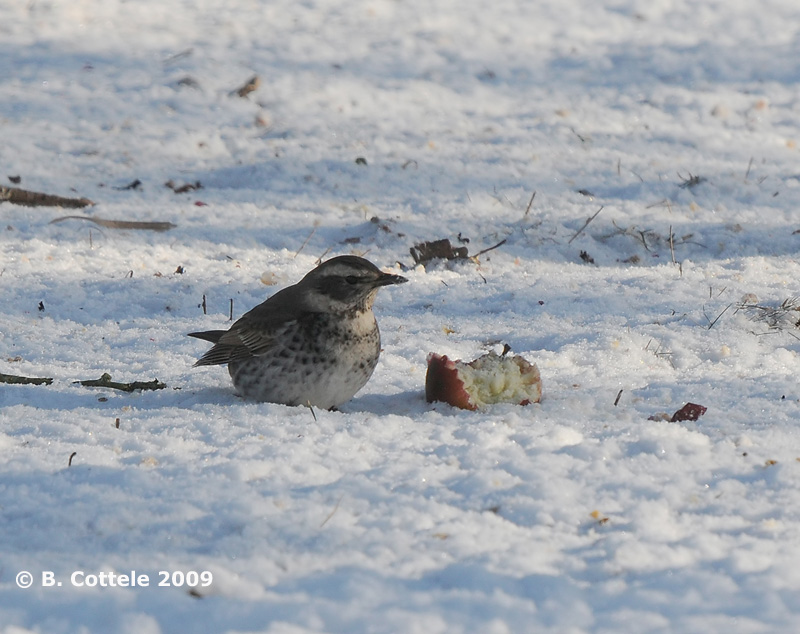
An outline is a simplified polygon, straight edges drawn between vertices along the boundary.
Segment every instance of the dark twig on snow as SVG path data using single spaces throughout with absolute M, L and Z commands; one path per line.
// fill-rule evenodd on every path
M 6 374 L 0 373 L 0 383 L 15 384 L 49 385 L 53 383 L 53 379 L 44 377 L 30 377 Z
M 646 209 L 650 209 L 656 207 L 666 207 L 671 214 L 671 210 L 672 212 L 671 205 L 671 201 L 665 198 L 660 201 L 646 206 Z
M 482 250 L 477 253 L 473 256 L 470 256 L 474 259 L 476 259 L 482 255 L 498 248 L 507 242 L 507 239 L 503 239 L 498 243 L 492 246 Z
M 167 231 L 178 226 L 169 222 L 161 222 L 114 220 L 95 217 L 70 215 L 57 218 L 51 221 L 50 224 L 59 223 L 70 219 L 88 221 L 105 228 L 127 230 L 148 230 L 160 232 Z
M 128 383 L 114 382 L 110 374 L 104 373 L 99 379 L 74 381 L 85 387 L 100 387 L 120 390 L 127 392 L 132 392 L 136 390 L 158 390 L 165 389 L 166 385 L 156 379 L 148 382 L 136 381 Z
M 537 192 L 535 191 L 534 190 L 525 211 L 524 216 L 528 216 L 529 212 L 530 212 L 534 202 L 535 197 Z
M 724 308 L 713 320 L 710 320 L 704 310 L 704 315 L 709 323 L 708 330 L 711 330 L 714 326 L 725 313 L 734 305 L 730 304 Z
M 675 252 L 674 247 L 674 236 L 672 230 L 672 224 L 669 227 L 669 245 L 671 256 L 672 264 L 676 264 Z
M 602 205 L 591 217 L 589 217 L 582 227 L 576 232 L 568 242 L 570 244 L 580 235 L 597 216 L 604 208 Z
M 748 314 L 749 319 L 767 324 L 768 328 L 772 330 L 789 331 L 789 329 L 796 329 L 800 328 L 800 298 L 796 297 L 791 297 L 782 301 L 780 305 L 766 305 L 753 302 L 742 302 L 737 305 L 736 312 L 742 311 Z
M 318 227 L 318 223 L 314 223 L 310 232 L 304 241 L 300 246 L 295 253 L 294 257 L 296 258 L 299 254 L 307 245 L 314 235 Z
M 71 198 L 26 190 L 20 188 L 0 186 L 0 202 L 8 202 L 15 204 L 26 206 L 39 206 L 73 208 L 81 208 L 96 204 L 88 198 Z
M 590 138 L 582 135 L 577 132 L 573 127 L 570 127 L 570 131 L 583 143 L 585 143 L 590 140 Z
M 688 173 L 688 177 L 684 178 L 679 172 L 678 177 L 682 180 L 681 184 L 678 186 L 684 189 L 691 189 L 704 182 L 707 180 L 705 177 L 698 176 Z
M 345 494 L 342 494 L 338 499 L 333 509 L 326 517 L 320 525 L 320 529 L 324 527 L 328 522 L 336 513 Z

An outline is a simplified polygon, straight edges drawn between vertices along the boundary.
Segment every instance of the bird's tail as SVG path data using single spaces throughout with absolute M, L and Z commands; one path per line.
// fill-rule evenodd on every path
M 187 334 L 190 336 L 216 344 L 202 356 L 193 366 L 218 365 L 227 363 L 231 360 L 236 347 L 229 344 L 219 344 L 220 338 L 227 332 L 223 330 L 202 331 Z
M 225 332 L 224 330 L 212 330 L 208 331 L 188 333 L 187 337 L 188 336 L 196 338 L 210 342 L 216 344 L 220 339 Z

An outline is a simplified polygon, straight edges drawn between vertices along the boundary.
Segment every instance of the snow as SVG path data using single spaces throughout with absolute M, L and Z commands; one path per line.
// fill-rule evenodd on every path
M 0 385 L 0 630 L 4 632 L 349 632 L 796 632 L 800 627 L 800 393 L 800 334 L 790 311 L 774 327 L 738 306 L 745 300 L 775 307 L 800 293 L 799 230 L 800 10 L 795 1 L 607 0 L 424 2 L 417 0 L 258 2 L 253 0 L 31 0 L 0 5 L 0 177 L 21 176 L 20 188 L 96 201 L 85 211 L 0 204 L 0 373 L 54 378 L 52 385 Z M 225 368 L 191 368 L 208 346 L 184 334 L 221 327 L 275 291 L 300 279 L 321 258 L 354 251 L 411 282 L 380 291 L 376 307 L 385 347 L 374 377 L 354 399 L 334 413 L 243 401 L 234 395 Z M 539 366 L 544 384 L 542 404 L 467 412 L 423 401 L 428 352 L 468 360 L 506 344 Z M 441 237 L 476 253 L 506 241 L 474 261 L 414 265 L 408 248 Z M 148 575 L 148 587 L 79 587 L 70 580 L 74 573 Z M 176 224 L 170 232 L 124 231 L 77 220 L 51 221 L 67 215 Z M 107 372 L 117 381 L 164 381 L 166 390 L 127 393 L 75 384 Z M 665 421 L 688 401 L 708 408 L 697 421 Z M 244 99 L 230 94 L 255 74 L 261 86 Z M 189 571 L 213 573 L 210 585 L 187 584 Z M 33 574 L 32 588 L 17 587 L 20 571 Z M 165 183 L 203 187 L 176 195 Z M 62 586 L 43 585 L 48 571 Z

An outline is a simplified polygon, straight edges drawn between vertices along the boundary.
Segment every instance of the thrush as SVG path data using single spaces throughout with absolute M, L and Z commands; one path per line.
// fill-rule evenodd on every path
M 280 291 L 242 316 L 228 329 L 189 333 L 189 335 L 215 344 L 193 365 L 198 366 L 227 364 L 236 391 L 246 398 L 289 405 L 310 405 L 326 409 L 334 408 L 351 399 L 369 380 L 378 362 L 381 346 L 379 329 L 372 308 L 378 290 L 384 286 L 408 282 L 403 276 L 384 273 L 366 259 L 355 256 L 338 256 L 324 262 L 311 271 L 299 282 Z

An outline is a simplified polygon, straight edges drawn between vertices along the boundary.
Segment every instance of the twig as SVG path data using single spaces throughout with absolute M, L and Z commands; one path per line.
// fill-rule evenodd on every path
M 568 242 L 570 245 L 586 228 L 597 216 L 604 208 L 602 205 L 591 217 L 587 219 L 583 226 L 578 230 Z
M 704 182 L 707 180 L 705 177 L 693 175 L 690 171 L 688 174 L 688 178 L 684 178 L 679 172 L 677 175 L 682 181 L 679 186 L 680 188 L 687 189 L 691 189 Z
M 665 198 L 660 201 L 646 206 L 645 209 L 650 209 L 659 206 L 666 207 L 671 214 L 671 201 Z
M 640 242 L 645 250 L 651 251 L 647 241 L 648 236 L 655 242 L 665 241 L 664 237 L 652 230 L 647 229 L 643 230 L 639 229 L 635 225 L 627 228 L 623 228 L 617 225 L 616 221 L 612 220 L 612 224 L 617 231 L 599 237 L 603 240 L 619 235 L 631 237 Z M 682 237 L 680 244 L 686 244 L 690 243 L 688 239 L 692 234 Z M 705 245 L 696 242 L 691 243 L 706 248 Z
M 672 263 L 676 265 L 676 261 L 674 247 L 674 238 L 672 230 L 672 224 L 669 227 L 669 244 L 671 256 Z
M 315 262 L 315 266 L 317 266 L 322 262 L 324 257 L 332 250 L 332 247 L 328 247 L 317 259 Z
M 531 210 L 537 192 L 535 191 L 534 190 L 525 211 L 524 216 L 524 217 L 528 216 L 528 215 Z
M 650 350 L 650 345 L 653 340 L 651 339 L 645 347 L 644 350 L 646 351 L 651 351 L 653 355 L 660 359 L 663 358 L 667 358 L 671 366 L 674 367 L 674 364 L 672 358 L 673 354 L 674 353 L 668 350 L 662 351 L 662 345 L 659 341 L 655 350 Z
M 753 321 L 760 321 L 766 323 L 770 330 L 774 330 L 787 331 L 787 328 L 800 328 L 800 298 L 796 297 L 791 297 L 786 299 L 779 306 L 771 305 L 765 305 L 754 303 L 740 302 L 736 308 L 736 312 L 743 311 L 747 313 L 749 318 Z
M 643 230 L 639 230 L 640 239 L 646 251 L 650 251 L 646 241 L 646 232 Z
M 514 203 L 509 199 L 507 195 L 503 193 L 499 193 L 496 186 L 494 186 L 493 189 L 495 199 L 502 204 L 503 198 L 512 208 L 515 207 Z
M 128 230 L 150 230 L 160 232 L 167 231 L 178 226 L 169 222 L 144 222 L 136 221 L 114 220 L 95 217 L 70 215 L 57 218 L 49 222 L 49 224 L 59 223 L 63 221 L 72 219 L 88 221 L 105 228 Z
M 81 208 L 94 205 L 94 202 L 86 198 L 69 198 L 26 190 L 20 188 L 0 186 L 0 202 L 12 202 L 10 203 L 26 206 L 40 206 L 74 208 Z
M 729 309 L 730 309 L 733 304 L 729 304 L 726 308 L 721 311 L 713 321 L 709 320 L 708 316 L 706 315 L 704 310 L 704 315 L 709 323 L 708 330 L 711 330 L 717 322 L 724 314 Z
M 0 372 L 0 383 L 13 384 L 18 384 L 49 385 L 53 383 L 53 378 L 32 377 L 4 374 Z
M 618 406 L 618 404 L 622 395 L 624 390 L 622 389 L 620 389 L 618 393 L 614 402 L 614 407 Z
M 574 128 L 575 127 L 570 127 L 571 132 L 577 136 L 582 143 L 586 143 L 589 137 L 585 137 L 578 133 Z
M 128 383 L 113 382 L 110 374 L 104 373 L 99 379 L 75 381 L 74 383 L 78 383 L 83 386 L 90 387 L 100 387 L 120 390 L 127 392 L 132 392 L 136 390 L 158 390 L 165 389 L 166 385 L 156 379 L 148 382 L 136 381 Z
M 754 157 L 751 157 L 748 164 L 744 180 L 745 180 L 745 182 L 748 180 L 751 169 L 752 166 L 754 161 Z
M 480 251 L 471 257 L 475 259 L 486 253 L 498 248 L 507 242 L 507 239 L 503 239 L 503 240 L 496 244 Z
M 77 451 L 73 451 L 70 455 L 68 461 L 68 467 L 71 467 L 73 459 L 77 454 Z
M 187 48 L 187 49 L 172 55 L 163 60 L 162 64 L 165 66 L 172 64 L 183 59 L 193 54 L 193 48 Z
M 312 228 L 311 232 L 310 232 L 305 240 L 301 245 L 296 252 L 294 256 L 296 258 L 299 253 L 304 249 L 311 239 L 315 233 L 319 224 L 315 223 Z
M 333 509 L 323 521 L 320 525 L 320 529 L 324 527 L 329 520 L 334 516 L 337 511 L 344 496 L 344 494 L 342 494 L 337 501 Z

